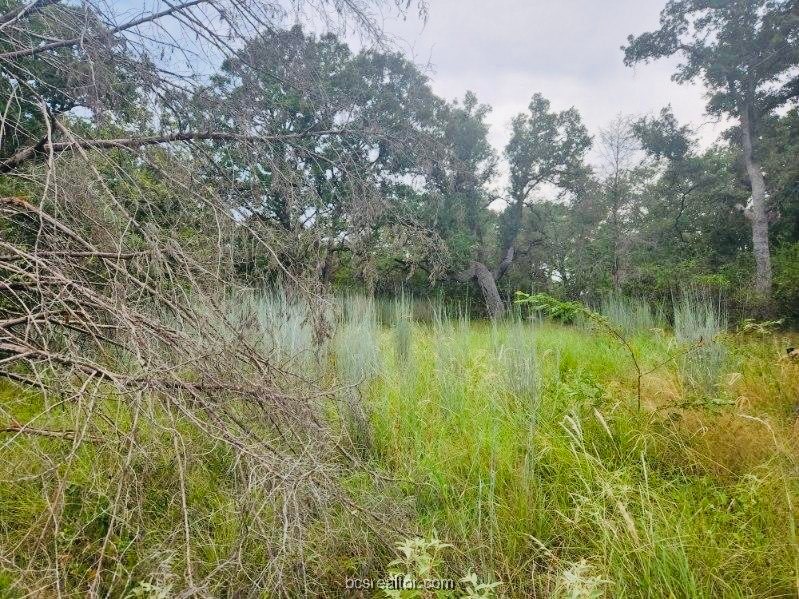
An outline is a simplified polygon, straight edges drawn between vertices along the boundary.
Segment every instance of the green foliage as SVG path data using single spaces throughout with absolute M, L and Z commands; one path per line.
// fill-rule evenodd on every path
M 624 331 L 602 314 L 591 309 L 581 302 L 560 300 L 544 293 L 528 294 L 517 290 L 516 297 L 516 303 L 522 305 L 528 305 L 534 310 L 545 314 L 558 321 L 565 323 L 572 323 L 584 321 L 603 332 L 608 333 L 622 345 L 632 360 L 638 375 L 638 400 L 640 406 L 640 379 L 643 375 L 635 351 L 625 336 Z
M 474 323 L 466 328 L 444 321 L 438 328 L 418 327 L 413 338 L 417 371 L 390 367 L 370 390 L 377 453 L 392 475 L 409 480 L 406 488 L 414 497 L 414 513 L 423 531 L 437 530 L 455 548 L 439 552 L 441 570 L 495 572 L 507 596 L 585 597 L 671 595 L 678 597 L 767 597 L 794 592 L 796 543 L 788 531 L 797 500 L 789 442 L 792 420 L 782 408 L 799 387 L 774 359 L 774 338 L 746 337 L 731 341 L 747 366 L 736 392 L 749 395 L 753 403 L 744 413 L 764 419 L 777 437 L 765 425 L 737 415 L 738 410 L 675 408 L 685 397 L 661 398 L 660 391 L 679 387 L 679 365 L 669 358 L 673 343 L 662 333 L 645 332 L 639 339 L 642 363 L 661 366 L 645 389 L 645 411 L 639 412 L 620 400 L 630 368 L 616 342 L 580 329 L 544 323 L 521 330 L 514 322 Z M 500 385 L 504 366 L 494 338 L 503 334 L 524 335 L 535 345 L 541 400 L 531 404 Z M 458 362 L 442 364 L 436 359 L 445 344 L 458 349 Z M 531 558 L 536 564 L 536 577 L 526 574 Z
M 460 582 L 465 585 L 465 589 L 461 597 L 464 599 L 491 599 L 496 596 L 496 589 L 501 586 L 502 582 L 480 582 L 475 572 L 471 572 L 460 579 Z
M 128 599 L 168 599 L 171 595 L 169 587 L 163 587 L 146 582 L 140 582 L 133 588 L 128 596 Z
M 398 573 L 410 573 L 418 578 L 431 578 L 440 564 L 439 554 L 445 549 L 453 547 L 452 545 L 444 543 L 434 537 L 430 539 L 417 538 L 409 539 L 397 544 L 397 550 L 402 556 L 389 564 L 389 572 L 393 574 Z
M 659 29 L 636 36 L 629 35 L 624 60 L 628 66 L 676 55 L 682 56 L 673 78 L 681 83 L 702 79 L 708 92 L 707 113 L 736 118 L 737 128 L 727 134 L 740 149 L 751 194 L 752 206 L 747 210 L 752 222 L 751 239 L 757 266 L 755 295 L 770 301 L 772 292 L 771 269 L 769 261 L 770 226 L 763 171 L 760 162 L 762 155 L 770 153 L 761 131 L 775 119 L 774 110 L 796 99 L 799 83 L 796 67 L 799 61 L 799 18 L 793 0 L 738 0 L 726 2 L 711 0 L 670 0 L 661 11 Z M 664 146 L 675 145 L 673 119 L 666 113 L 661 121 L 648 125 L 645 121 L 639 131 L 644 142 L 656 156 L 669 156 L 673 163 L 689 164 L 694 160 L 682 151 L 663 150 Z M 684 211 L 688 194 L 693 192 L 693 186 L 682 193 L 680 216 Z M 722 236 L 730 229 L 714 224 L 714 236 Z M 685 241 L 685 232 L 678 226 L 680 237 Z M 789 168 L 777 170 L 779 178 Z M 745 200 L 738 205 L 742 210 L 746 204 Z
M 384 356 L 375 377 L 360 386 L 369 418 L 362 422 L 374 445 L 369 462 L 386 482 L 376 487 L 364 470 L 345 474 L 352 501 L 367 507 L 383 502 L 402 508 L 393 521 L 424 536 L 400 542 L 396 562 L 388 552 L 397 539 L 388 531 L 378 539 L 347 506 L 332 522 L 318 524 L 302 553 L 291 554 L 291 564 L 303 559 L 304 576 L 283 575 L 282 586 L 301 596 L 309 577 L 319 581 L 314 594 L 339 597 L 345 574 L 384 579 L 387 572 L 418 580 L 452 576 L 459 584 L 451 597 L 532 596 L 576 597 L 647 596 L 654 588 L 679 597 L 769 597 L 791 594 L 795 580 L 794 557 L 799 547 L 789 528 L 799 496 L 793 483 L 792 404 L 798 391 L 795 365 L 774 360 L 776 339 L 770 335 L 732 336 L 727 343 L 741 369 L 731 392 L 751 398 L 744 413 L 736 409 L 696 410 L 685 393 L 674 399 L 660 397 L 661 389 L 679 389 L 680 367 L 669 360 L 671 345 L 664 333 L 644 331 L 635 338 L 642 363 L 661 366 L 645 391 L 645 411 L 638 412 L 623 401 L 630 368 L 617 342 L 577 327 L 507 320 L 492 324 L 451 319 L 441 313 L 435 326 L 416 323 L 411 339 L 414 368 Z M 119 516 L 136 527 L 118 526 L 111 538 L 108 571 L 126 572 L 114 585 L 100 588 L 114 595 L 147 597 L 178 593 L 184 586 L 185 548 L 173 443 L 166 412 L 148 401 L 132 461 L 125 467 L 125 452 L 108 451 L 116 445 L 83 444 L 66 467 L 72 444 L 61 439 L 21 434 L 5 446 L 0 472 L 5 479 L 26 476 L 18 485 L 0 487 L 0 555 L 9 563 L 40 564 L 61 557 L 62 592 L 80 594 L 111 522 L 108 516 L 122 476 L 130 477 L 127 504 L 136 508 Z M 252 530 L 278 534 L 281 503 L 247 482 L 249 470 L 209 438 L 180 425 L 188 460 L 187 483 L 194 576 L 202 576 L 212 594 L 251 590 L 252 580 L 271 568 L 271 543 L 279 544 L 279 537 L 246 537 Z M 52 430 L 73 426 L 77 405 L 44 412 L 43 397 L 0 383 L 0 406 L 19 423 L 40 415 L 34 426 Z M 51 490 L 59 480 L 48 464 L 63 459 L 64 494 L 59 537 L 46 526 Z M 531 402 L 528 389 L 507 384 L 512 368 L 526 357 L 536 379 L 537 399 Z M 123 428 L 131 426 L 131 405 L 104 399 L 97 404 Z M 43 587 L 39 581 L 0 578 L 0 593 Z M 350 299 L 340 306 L 345 327 L 368 303 Z M 393 355 L 395 341 L 378 330 L 377 354 Z M 693 326 L 705 326 L 707 314 L 694 305 Z M 40 534 L 48 542 L 35 549 L 22 540 Z M 242 526 L 242 504 L 255 506 L 245 515 L 259 526 Z M 226 558 L 243 546 L 239 571 Z M 333 354 L 325 366 L 331 375 L 337 371 Z M 558 306 L 553 298 L 537 298 L 541 305 Z M 537 576 L 529 576 L 530 559 L 535 560 Z M 584 312 L 572 305 L 562 313 Z M 421 596 L 409 590 L 398 596 Z
M 584 162 L 586 153 L 591 144 L 591 140 L 579 114 L 574 108 L 559 112 L 552 110 L 550 101 L 541 94 L 536 92 L 529 103 L 527 112 L 519 114 L 513 119 L 511 137 L 504 152 L 510 167 L 510 178 L 508 188 L 510 199 L 499 220 L 499 240 L 500 258 L 504 258 L 508 249 L 515 246 L 525 224 L 529 225 L 524 217 L 524 204 L 533 192 L 541 185 L 547 183 L 567 191 L 576 191 L 584 182 L 587 169 Z
M 584 559 L 573 564 L 561 574 L 561 578 L 555 594 L 556 597 L 564 599 L 599 599 L 604 596 L 604 588 L 610 581 L 602 579 L 602 578 L 593 574 L 593 569 Z
M 751 318 L 747 318 L 742 320 L 738 327 L 738 332 L 745 335 L 748 334 L 755 334 L 763 336 L 772 334 L 785 322 L 781 319 L 777 320 L 758 321 Z
M 38 144 L 47 133 L 47 121 L 56 119 L 76 120 L 74 108 L 96 109 L 101 102 L 107 115 L 132 124 L 140 125 L 141 107 L 141 94 L 135 83 L 137 75 L 147 77 L 151 65 L 146 63 L 133 63 L 119 44 L 109 43 L 104 48 L 103 60 L 87 60 L 69 46 L 53 50 L 47 61 L 35 56 L 16 57 L 3 66 L 0 82 L 0 99 L 7 108 L 3 114 L 4 135 L 0 136 L 0 160 L 4 160 L 19 150 Z M 107 30 L 96 8 L 87 6 L 81 7 L 49 2 L 32 11 L 30 17 L 22 21 L 21 35 L 45 39 L 71 39 L 84 37 L 96 41 L 105 38 Z M 21 49 L 15 36 L 4 36 L 0 44 L 0 51 L 5 52 Z M 0 15 L 25 3 L 18 0 L 1 0 Z
M 789 252 L 791 244 L 799 241 L 799 162 L 794 157 L 799 154 L 799 107 L 795 106 L 781 114 L 769 115 L 762 124 L 762 133 L 761 154 L 764 171 L 768 173 L 769 197 L 771 208 L 781 216 L 771 225 L 772 237 L 776 245 L 786 247 Z M 775 262 L 781 252 L 778 248 Z M 777 265 L 774 265 L 776 275 Z
M 510 192 L 514 202 L 524 201 L 538 184 L 546 182 L 565 189 L 573 189 L 582 182 L 585 172 L 584 157 L 592 141 L 579 114 L 574 108 L 559 112 L 552 111 L 550 102 L 540 93 L 535 93 L 530 101 L 527 112 L 517 115 L 513 120 L 511 138 L 505 150 L 511 171 Z
M 453 547 L 434 536 L 430 539 L 418 538 L 407 539 L 397 544 L 397 549 L 401 556 L 389 563 L 389 573 L 392 578 L 399 577 L 404 589 L 387 589 L 382 591 L 386 597 L 400 599 L 423 599 L 429 597 L 469 599 L 491 599 L 496 596 L 494 591 L 501 583 L 490 583 L 480 582 L 476 574 L 471 572 L 458 580 L 465 587 L 459 591 L 452 589 L 425 589 L 426 584 L 436 585 L 436 581 L 443 581 L 441 558 L 442 551 Z
M 657 159 L 665 158 L 672 162 L 680 161 L 689 153 L 692 144 L 690 128 L 684 125 L 680 127 L 670 105 L 661 110 L 659 118 L 644 117 L 633 124 L 633 131 L 640 141 L 643 150 Z
M 522 305 L 527 305 L 534 311 L 541 312 L 558 321 L 565 323 L 572 323 L 581 318 L 587 318 L 591 320 L 599 322 L 605 320 L 603 316 L 590 310 L 587 306 L 579 302 L 573 301 L 563 301 L 544 293 L 528 294 L 517 290 L 516 295 L 516 303 Z
M 70 185 L 111 193 L 121 210 L 87 214 L 79 233 L 103 228 L 102 248 L 121 229 L 135 225 L 177 244 L 142 273 L 147 285 L 183 286 L 158 272 L 158 265 L 185 255 L 204 277 L 208 229 L 229 209 L 238 228 L 263 227 L 276 253 L 251 254 L 245 237 L 230 245 L 239 279 L 256 283 L 286 268 L 301 279 L 378 289 L 390 279 L 424 290 L 444 277 L 447 299 L 473 297 L 453 280 L 463 267 L 476 259 L 496 266 L 510 248 L 520 250 L 501 285 L 547 291 L 516 294 L 516 305 L 549 316 L 556 324 L 512 319 L 488 324 L 472 322 L 467 308 L 451 319 L 443 302 L 426 304 L 428 327 L 412 314 L 418 305 L 398 297 L 383 329 L 373 300 L 353 295 L 322 312 L 279 291 L 261 296 L 240 291 L 225 300 L 252 348 L 268 356 L 293 394 L 324 405 L 335 451 L 361 450 L 359 457 L 307 475 L 343 479 L 348 495 L 303 496 L 296 488 L 286 494 L 259 479 L 246 451 L 234 460 L 214 436 L 200 433 L 210 412 L 189 412 L 202 426 L 193 430 L 145 385 L 120 399 L 93 375 L 74 397 L 33 394 L 0 380 L 0 563 L 18 576 L 0 574 L 0 597 L 40 594 L 84 595 L 96 581 L 99 595 L 159 598 L 187 591 L 234 597 L 279 581 L 285 595 L 338 593 L 336 574 L 363 570 L 376 577 L 388 571 L 410 582 L 464 571 L 456 597 L 547 596 L 594 599 L 603 596 L 768 597 L 795 594 L 797 578 L 795 420 L 798 375 L 793 363 L 775 360 L 786 344 L 772 335 L 780 320 L 744 319 L 738 336 L 725 339 L 726 316 L 719 306 L 689 295 L 675 302 L 673 338 L 647 302 L 668 300 L 683 283 L 724 294 L 745 308 L 751 271 L 749 226 L 737 205 L 748 199 L 735 149 L 720 144 L 701 153 L 670 110 L 631 125 L 647 161 L 609 176 L 590 172 L 584 161 L 592 141 L 576 109 L 558 111 L 539 93 L 515 119 L 505 154 L 509 167 L 507 207 L 500 215 L 489 209 L 498 156 L 489 142 L 488 108 L 471 93 L 451 104 L 435 96 L 424 74 L 400 54 L 371 50 L 352 52 L 336 35 L 311 36 L 298 28 L 268 29 L 242 45 L 189 101 L 185 120 L 158 106 L 165 125 L 234 134 L 298 133 L 291 143 L 265 144 L 259 152 L 208 142 L 187 149 L 111 150 L 93 162 L 103 185 L 87 185 L 78 171 Z M 799 114 L 776 111 L 797 89 L 799 16 L 788 0 L 671 0 L 663 10 L 660 30 L 631 39 L 624 60 L 633 64 L 688 49 L 676 79 L 706 81 L 711 114 L 753 114 L 773 209 L 781 214 L 773 233 L 775 301 L 787 318 L 799 313 L 799 215 L 797 162 Z M 10 108 L 0 158 L 42 139 L 47 112 L 84 137 L 116 137 L 153 126 L 137 92 L 152 64 L 128 63 L 123 44 L 110 43 L 107 60 L 88 64 L 71 48 L 5 65 L 0 94 Z M 286 417 L 241 405 L 232 393 L 214 398 L 239 427 L 268 446 L 279 478 L 293 479 L 293 440 L 261 433 L 265 419 Z M 99 20 L 70 18 L 91 7 L 34 3 L 31 36 L 97 35 Z M 222 191 L 229 204 L 218 214 L 187 199 L 171 179 L 173 168 L 202 154 L 213 157 L 207 168 L 187 167 L 182 184 Z M 100 100 L 86 95 L 97 77 L 103 81 L 108 122 L 98 125 L 65 113 Z M 399 542 L 400 558 L 389 562 L 393 531 L 374 532 L 373 510 L 403 530 L 444 532 Z M 36 166 L 24 177 L 0 177 L 0 196 L 38 197 Z M 3 216 L 0 237 L 5 243 L 30 246 L 30 222 Z M 140 230 L 122 235 L 125 250 L 151 250 Z M 531 200 L 544 183 L 568 194 L 565 201 Z M 81 421 L 92 441 L 73 445 L 69 432 Z M 411 589 L 386 594 L 398 597 L 429 596 Z M 0 316 L 16 295 L 0 295 Z M 86 372 L 76 368 L 68 376 L 80 385 Z M 39 20 L 59 10 L 64 23 Z M 194 322 L 183 331 L 205 340 Z M 224 338 L 207 353 L 225 352 Z M 19 422 L 44 432 L 18 431 Z M 61 370 L 39 374 L 58 381 Z M 175 446 L 186 452 L 177 468 Z M 299 534 L 280 535 L 295 523 Z M 325 133 L 342 126 L 350 135 Z
M 774 294 L 780 308 L 781 313 L 789 316 L 793 315 L 794 320 L 799 317 L 799 280 L 799 241 L 782 246 L 776 252 L 773 260 L 774 276 Z
M 325 354 L 328 348 L 326 344 L 319 344 L 318 336 L 313 326 L 314 310 L 308 302 L 297 298 L 291 299 L 280 286 L 256 294 L 239 291 L 227 300 L 231 319 L 241 325 L 247 325 L 252 336 L 252 344 L 261 352 L 271 355 L 276 362 L 281 364 L 286 368 L 294 369 L 309 374 L 314 370 L 318 357 Z
M 403 583 L 403 587 L 408 587 L 408 590 L 393 589 L 384 591 L 385 595 L 392 598 L 422 598 L 427 593 L 421 588 L 414 588 L 414 586 L 422 586 L 427 581 L 442 577 L 440 569 L 441 565 L 440 553 L 453 545 L 443 543 L 434 537 L 430 539 L 418 538 L 408 539 L 397 544 L 397 550 L 401 557 L 390 562 L 388 572 L 392 577 L 401 576 Z
M 677 65 L 675 78 L 679 83 L 701 78 L 709 90 L 708 111 L 738 115 L 742 102 L 758 100 L 757 115 L 787 101 L 795 83 L 795 74 L 789 72 L 799 60 L 799 50 L 795 44 L 799 31 L 799 19 L 790 0 L 750 0 L 726 2 L 711 0 L 671 0 L 661 12 L 660 29 L 634 37 L 630 35 L 625 49 L 625 64 L 632 65 L 682 53 L 683 61 Z M 774 87 L 770 84 L 780 81 L 784 72 L 794 76 Z

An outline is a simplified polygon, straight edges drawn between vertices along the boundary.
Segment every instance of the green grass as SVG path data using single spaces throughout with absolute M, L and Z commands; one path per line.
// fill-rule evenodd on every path
M 791 339 L 778 335 L 713 337 L 725 355 L 710 384 L 701 388 L 687 382 L 681 350 L 692 342 L 655 328 L 631 327 L 631 342 L 648 374 L 643 381 L 643 409 L 636 409 L 635 374 L 628 354 L 613 338 L 587 328 L 535 322 L 515 317 L 494 325 L 435 312 L 426 324 L 414 321 L 408 304 L 398 301 L 381 327 L 373 302 L 349 299 L 338 308 L 339 324 L 324 356 L 322 378 L 336 390 L 330 416 L 339 426 L 342 444 L 362 460 L 361 466 L 342 470 L 342 484 L 356 504 L 383 515 L 393 528 L 368 527 L 351 506 L 332 503 L 303 515 L 294 547 L 280 553 L 285 568 L 274 570 L 285 500 L 252 477 L 254 470 L 227 448 L 196 430 L 152 397 L 137 405 L 124 398 L 101 397 L 62 404 L 0 381 L 0 429 L 13 420 L 43 429 L 75 429 L 90 408 L 113 421 L 91 418 L 88 433 L 106 440 L 74 447 L 68 440 L 0 432 L 0 597 L 18 597 L 34 591 L 82 596 L 92 584 L 99 549 L 106 544 L 106 569 L 98 590 L 111 596 L 172 594 L 187 588 L 187 560 L 210 595 L 223 596 L 279 587 L 292 596 L 305 594 L 341 596 L 345 576 L 380 578 L 390 570 L 392 544 L 415 535 L 452 544 L 440 554 L 439 574 L 456 578 L 474 571 L 483 582 L 502 582 L 496 591 L 509 597 L 795 597 L 799 588 L 799 547 L 796 536 L 798 431 L 795 410 L 799 394 L 799 365 L 781 358 Z M 289 323 L 266 341 L 268 351 L 284 360 L 311 351 L 303 318 L 286 304 L 251 310 L 265 321 L 289 312 Z M 186 544 L 172 417 L 180 434 L 190 540 Z M 138 411 L 135 451 L 118 444 L 118 431 L 129 432 Z
M 749 368 L 736 384 L 756 375 L 776 381 L 758 401 L 758 409 L 715 404 L 711 400 L 734 396 L 736 389 L 718 389 L 707 405 L 685 411 L 651 392 L 661 386 L 681 386 L 676 364 L 653 373 L 642 413 L 636 412 L 631 366 L 614 341 L 569 328 L 511 322 L 494 327 L 477 323 L 468 328 L 415 326 L 415 370 L 388 361 L 384 377 L 370 388 L 377 461 L 397 475 L 415 481 L 406 491 L 412 495 L 420 528 L 433 531 L 460 549 L 452 569 L 475 568 L 484 578 L 501 580 L 509 596 L 540 595 L 563 591 L 564 575 L 582 563 L 607 596 L 744 597 L 796 596 L 798 546 L 791 530 L 797 494 L 795 462 L 788 447 L 795 446 L 787 415 L 778 409 L 797 390 L 780 365 L 775 344 L 737 340 L 736 351 Z M 673 341 L 643 334 L 634 341 L 646 363 L 657 364 L 668 356 Z M 507 358 L 507 343 L 527 349 L 539 367 L 536 384 L 521 392 L 518 383 L 528 376 L 525 369 Z M 698 424 L 720 437 L 706 446 L 697 436 Z M 712 427 L 733 425 L 734 440 Z M 776 448 L 769 425 L 782 445 Z M 761 417 L 766 426 L 748 417 Z

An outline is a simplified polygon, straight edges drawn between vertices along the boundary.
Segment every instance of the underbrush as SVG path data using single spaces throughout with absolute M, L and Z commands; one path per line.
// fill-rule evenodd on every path
M 125 402 L 105 397 L 89 405 L 45 404 L 39 394 L 27 393 L 14 386 L 0 382 L 0 410 L 4 427 L 0 448 L 0 597 L 93 595 L 119 597 L 231 596 L 257 594 L 257 589 L 280 589 L 289 596 L 323 594 L 340 583 L 334 563 L 357 545 L 361 564 L 373 558 L 380 569 L 391 557 L 389 541 L 378 534 L 367 513 L 385 514 L 388 521 L 401 522 L 404 517 L 387 493 L 378 492 L 369 473 L 341 468 L 338 474 L 347 495 L 311 497 L 298 479 L 287 491 L 274 486 L 257 461 L 232 451 L 229 444 L 208 436 L 156 400 L 142 400 L 133 408 Z M 71 434 L 85 409 L 98 416 L 80 432 L 80 442 Z M 297 472 L 304 472 L 304 465 L 297 459 Z M 11 430 L 23 423 L 23 431 Z M 364 511 L 354 510 L 346 500 Z

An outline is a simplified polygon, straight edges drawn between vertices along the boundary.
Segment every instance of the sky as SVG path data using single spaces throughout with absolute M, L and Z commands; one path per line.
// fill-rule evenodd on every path
M 676 60 L 664 60 L 631 68 L 624 66 L 621 46 L 629 35 L 655 29 L 665 0 L 428 0 L 428 17 L 425 24 L 413 11 L 404 20 L 394 15 L 385 15 L 382 20 L 385 30 L 394 38 L 395 44 L 419 65 L 428 65 L 432 88 L 439 95 L 449 100 L 462 96 L 466 90 L 473 90 L 481 101 L 492 106 L 490 140 L 499 151 L 509 139 L 511 118 L 525 109 L 533 93 L 538 91 L 551 100 L 554 109 L 561 110 L 573 106 L 578 109 L 591 133 L 595 134 L 618 115 L 653 115 L 670 102 L 678 119 L 697 127 L 701 145 L 709 145 L 724 128 L 704 115 L 704 91 L 701 85 L 679 85 L 670 80 Z

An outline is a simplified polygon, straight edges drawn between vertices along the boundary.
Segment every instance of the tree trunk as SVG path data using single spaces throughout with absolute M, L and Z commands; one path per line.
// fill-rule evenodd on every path
M 740 109 L 740 121 L 742 132 L 743 157 L 752 191 L 752 200 L 751 213 L 747 216 L 751 219 L 752 231 L 753 250 L 756 266 L 756 274 L 755 289 L 765 298 L 770 298 L 772 286 L 772 277 L 769 246 L 769 224 L 766 206 L 766 191 L 764 178 L 761 168 L 754 155 L 752 138 L 753 130 L 750 113 L 750 107 L 747 103 Z
M 477 281 L 483 295 L 488 315 L 492 320 L 501 317 L 505 311 L 505 306 L 499 293 L 494 274 L 481 262 L 475 261 L 470 264 L 468 269 L 457 275 L 457 279 L 464 282 L 469 281 L 473 279 Z
M 474 273 L 474 277 L 477 281 L 482 291 L 488 313 L 491 319 L 496 319 L 500 317 L 504 314 L 505 308 L 504 304 L 499 293 L 493 273 L 481 262 L 475 262 L 472 267 Z
M 487 313 L 492 320 L 502 317 L 506 309 L 497 287 L 497 283 L 504 275 L 511 266 L 515 256 L 514 244 L 519 233 L 522 215 L 523 202 L 520 198 L 511 206 L 512 210 L 505 234 L 506 238 L 503 243 L 503 257 L 494 272 L 485 265 L 486 255 L 485 247 L 482 243 L 482 236 L 478 230 L 477 236 L 481 241 L 478 248 L 477 257 L 466 270 L 456 275 L 456 279 L 462 282 L 466 282 L 475 279 L 480 287 L 485 303 Z
M 326 285 L 331 282 L 333 274 L 333 263 L 334 253 L 331 247 L 328 247 L 325 252 L 325 256 L 321 263 L 320 274 L 320 279 L 323 284 Z

